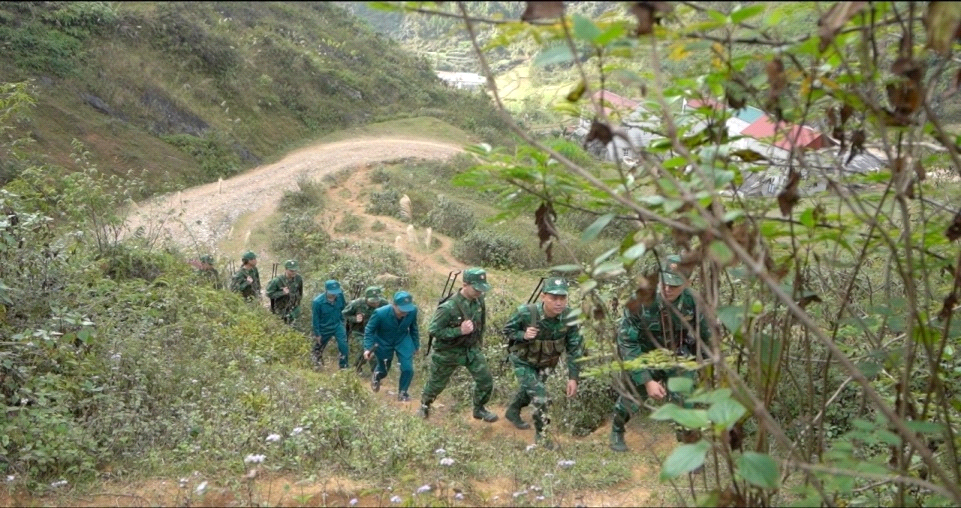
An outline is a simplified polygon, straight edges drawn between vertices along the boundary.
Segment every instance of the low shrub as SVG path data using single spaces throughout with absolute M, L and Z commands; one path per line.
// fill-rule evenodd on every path
M 517 267 L 516 253 L 523 246 L 519 240 L 506 234 L 485 228 L 475 228 L 463 238 L 456 243 L 452 253 L 460 260 L 468 264 L 492 267 L 502 269 Z

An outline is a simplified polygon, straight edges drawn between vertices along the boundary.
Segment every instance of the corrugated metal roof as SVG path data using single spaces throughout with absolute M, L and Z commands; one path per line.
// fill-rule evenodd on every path
M 790 124 L 784 122 L 772 123 L 769 117 L 763 115 L 740 133 L 740 134 L 764 140 L 770 140 L 772 144 L 789 151 L 792 147 L 805 148 L 822 148 L 824 140 L 821 133 L 809 127 Z

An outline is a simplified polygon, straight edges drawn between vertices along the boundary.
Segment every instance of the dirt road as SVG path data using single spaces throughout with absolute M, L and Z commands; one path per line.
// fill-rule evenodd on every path
M 447 159 L 462 149 L 457 145 L 433 141 L 399 137 L 395 138 L 363 138 L 312 146 L 292 152 L 278 162 L 259 167 L 225 180 L 194 187 L 177 193 L 158 197 L 135 207 L 129 217 L 129 231 L 140 229 L 165 236 L 182 247 L 194 248 L 200 251 L 215 251 L 219 242 L 228 236 L 239 218 L 245 215 L 244 227 L 250 232 L 275 210 L 284 192 L 297 189 L 297 181 L 301 178 L 318 179 L 348 168 L 361 167 L 374 163 L 406 158 Z M 230 253 L 233 258 L 240 254 Z

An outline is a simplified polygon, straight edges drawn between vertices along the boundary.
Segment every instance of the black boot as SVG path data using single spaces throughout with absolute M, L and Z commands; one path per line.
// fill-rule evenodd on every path
M 627 452 L 628 448 L 624 440 L 625 426 L 631 415 L 623 415 L 616 412 L 612 420 L 612 428 L 610 436 L 610 447 L 613 451 L 622 452 Z
M 519 399 L 516 398 L 507 409 L 505 413 L 505 418 L 513 424 L 517 429 L 525 430 L 531 428 L 530 424 L 524 421 L 521 416 L 521 410 L 522 406 Z

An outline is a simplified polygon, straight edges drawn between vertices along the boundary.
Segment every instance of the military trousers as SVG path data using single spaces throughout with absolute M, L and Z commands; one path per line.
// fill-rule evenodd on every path
M 338 360 L 339 367 L 343 369 L 348 367 L 349 359 L 349 353 L 345 327 L 339 326 L 331 332 L 324 332 L 320 335 L 319 340 L 314 343 L 313 350 L 315 354 L 319 354 L 325 347 L 332 338 L 336 338 L 339 353 Z
M 540 433 L 549 421 L 547 410 L 550 402 L 546 388 L 546 380 L 551 371 L 551 367 L 543 367 L 539 368 L 519 358 L 516 354 L 511 354 L 509 358 L 520 388 L 515 395 L 511 405 L 519 410 L 529 405 L 533 405 L 533 418 L 536 430 Z
M 433 402 L 446 387 L 454 371 L 461 366 L 466 368 L 474 379 L 473 405 L 475 409 L 482 407 L 490 400 L 493 392 L 493 378 L 491 374 L 485 357 L 478 347 L 454 348 L 443 350 L 434 350 L 431 355 L 431 361 L 429 377 L 423 391 L 421 399 L 422 403 L 428 405 Z

